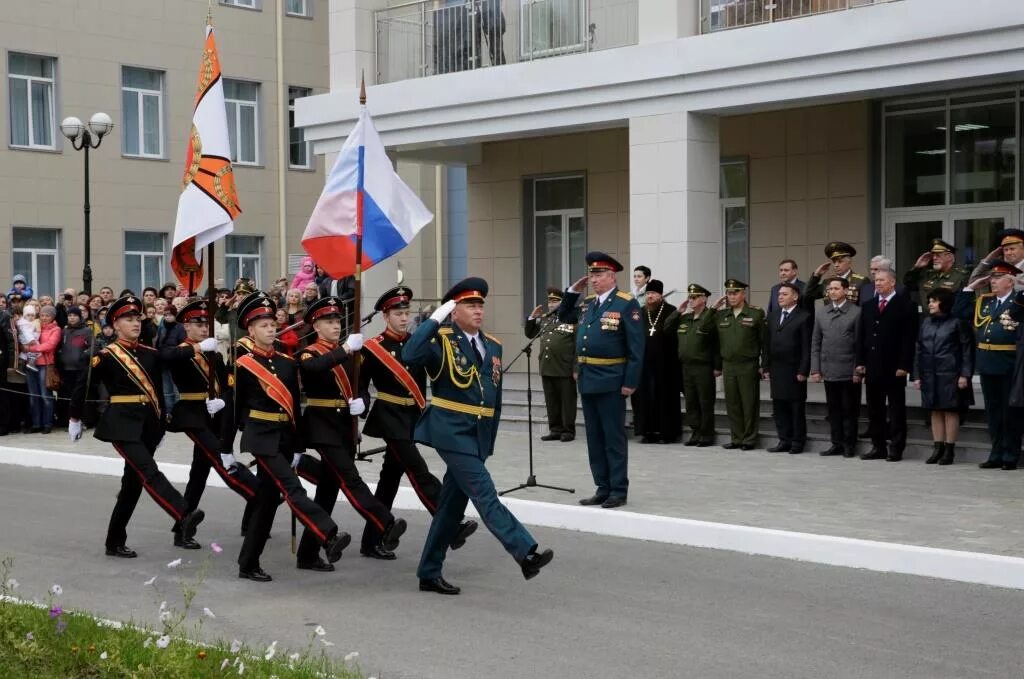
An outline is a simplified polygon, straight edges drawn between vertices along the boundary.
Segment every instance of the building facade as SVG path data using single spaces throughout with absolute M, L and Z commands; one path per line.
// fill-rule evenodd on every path
M 631 267 L 647 264 L 668 290 L 683 290 L 691 280 L 719 292 L 726 276 L 749 280 L 754 303 L 765 304 L 780 258 L 796 258 L 804 280 L 823 261 L 826 242 L 843 239 L 858 248 L 855 269 L 865 273 L 870 255 L 887 254 L 902 273 L 940 235 L 961 248 L 957 258 L 969 266 L 992 249 L 997 229 L 1024 223 L 1019 151 L 1024 33 L 1024 4 L 994 0 L 636 0 L 438 0 L 411 3 L 380 0 L 334 0 L 331 6 L 331 92 L 299 103 L 299 119 L 318 153 L 334 154 L 355 122 L 357 80 L 366 73 L 371 114 L 401 168 L 433 168 L 441 234 L 430 235 L 442 250 L 433 287 L 463 271 L 484 276 L 492 282 L 491 329 L 509 340 L 519 336 L 524 314 L 542 300 L 546 284 L 566 285 L 583 273 L 583 252 L 604 249 Z
M 5 105 L 0 115 L 6 139 L 0 150 L 0 280 L 9 281 L 12 274 L 24 273 L 39 294 L 52 294 L 67 287 L 81 289 L 84 259 L 83 206 L 83 157 L 59 132 L 62 119 L 71 115 L 86 121 L 98 110 L 113 118 L 114 129 L 90 155 L 91 189 L 91 263 L 95 289 L 103 285 L 136 290 L 172 281 L 169 257 L 208 7 L 208 0 L 38 0 L 7 5 L 0 21 L 5 76 L 0 84 Z M 250 275 L 265 284 L 297 266 L 302 251 L 298 241 L 323 185 L 323 157 L 317 157 L 294 123 L 294 99 L 327 91 L 329 81 L 328 0 L 213 0 L 212 11 L 222 65 L 232 153 L 242 212 L 232 237 L 217 245 L 216 278 L 231 281 L 239 275 Z

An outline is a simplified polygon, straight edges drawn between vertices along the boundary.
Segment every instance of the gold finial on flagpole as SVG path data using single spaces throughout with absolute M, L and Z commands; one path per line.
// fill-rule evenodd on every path
M 208 11 L 206 20 L 207 26 L 212 26 L 212 8 L 213 0 L 208 0 Z
M 364 70 L 361 74 L 360 93 L 359 97 L 359 101 L 360 105 L 365 105 L 366 103 L 365 73 Z

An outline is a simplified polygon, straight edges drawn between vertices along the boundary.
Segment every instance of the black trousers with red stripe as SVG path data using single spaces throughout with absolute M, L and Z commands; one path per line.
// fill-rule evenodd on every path
M 412 487 L 423 505 L 431 515 L 435 514 L 441 490 L 441 481 L 430 472 L 426 463 L 414 442 L 410 440 L 401 440 L 385 439 L 386 449 L 380 475 L 374 496 L 379 502 L 389 509 L 392 507 L 403 475 L 408 477 Z M 374 522 L 368 521 L 363 532 L 361 546 L 364 551 L 380 543 L 382 536 L 382 531 L 378 529 Z
M 221 477 L 229 489 L 233 490 L 248 503 L 255 499 L 259 481 L 256 476 L 243 464 L 237 464 L 231 474 L 222 465 L 219 454 L 220 440 L 208 429 L 185 431 L 194 444 L 193 457 L 190 469 L 189 480 L 186 486 L 184 497 L 190 512 L 197 508 L 206 488 L 209 473 L 212 469 Z M 173 529 L 177 531 L 177 523 Z
M 314 501 L 330 514 L 336 502 L 339 490 L 343 493 L 350 504 L 368 523 L 383 532 L 394 519 L 388 507 L 375 497 L 361 477 L 357 468 L 353 453 L 354 444 L 322 445 L 317 447 L 323 469 Z M 297 553 L 297 560 L 305 562 L 316 559 L 318 547 L 314 537 L 307 531 L 303 534 Z
M 154 458 L 155 449 L 159 439 L 155 442 L 145 443 L 137 441 L 117 441 L 111 443 L 125 461 L 125 465 L 120 488 L 110 519 L 106 539 L 106 548 L 112 549 L 125 544 L 127 537 L 126 529 L 143 490 L 147 491 L 161 508 L 178 523 L 189 511 L 186 501 L 159 470 Z

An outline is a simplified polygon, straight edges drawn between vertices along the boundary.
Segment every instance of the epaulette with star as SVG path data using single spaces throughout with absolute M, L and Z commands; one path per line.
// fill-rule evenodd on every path
M 487 338 L 499 345 L 502 345 L 502 342 L 496 337 L 495 336 L 485 332 L 484 335 Z
M 620 298 L 628 301 L 634 299 L 632 295 L 620 290 L 616 290 L 616 296 Z

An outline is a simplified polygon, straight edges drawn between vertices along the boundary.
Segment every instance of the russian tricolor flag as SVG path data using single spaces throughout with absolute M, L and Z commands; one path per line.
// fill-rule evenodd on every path
M 366 107 L 362 105 L 358 122 L 347 139 L 326 181 L 324 189 L 313 211 L 302 238 L 302 247 L 332 278 L 341 278 L 355 273 L 357 234 L 362 234 L 362 270 L 367 269 L 393 255 L 408 245 L 419 231 L 434 218 L 432 214 L 413 191 L 396 174 Z

